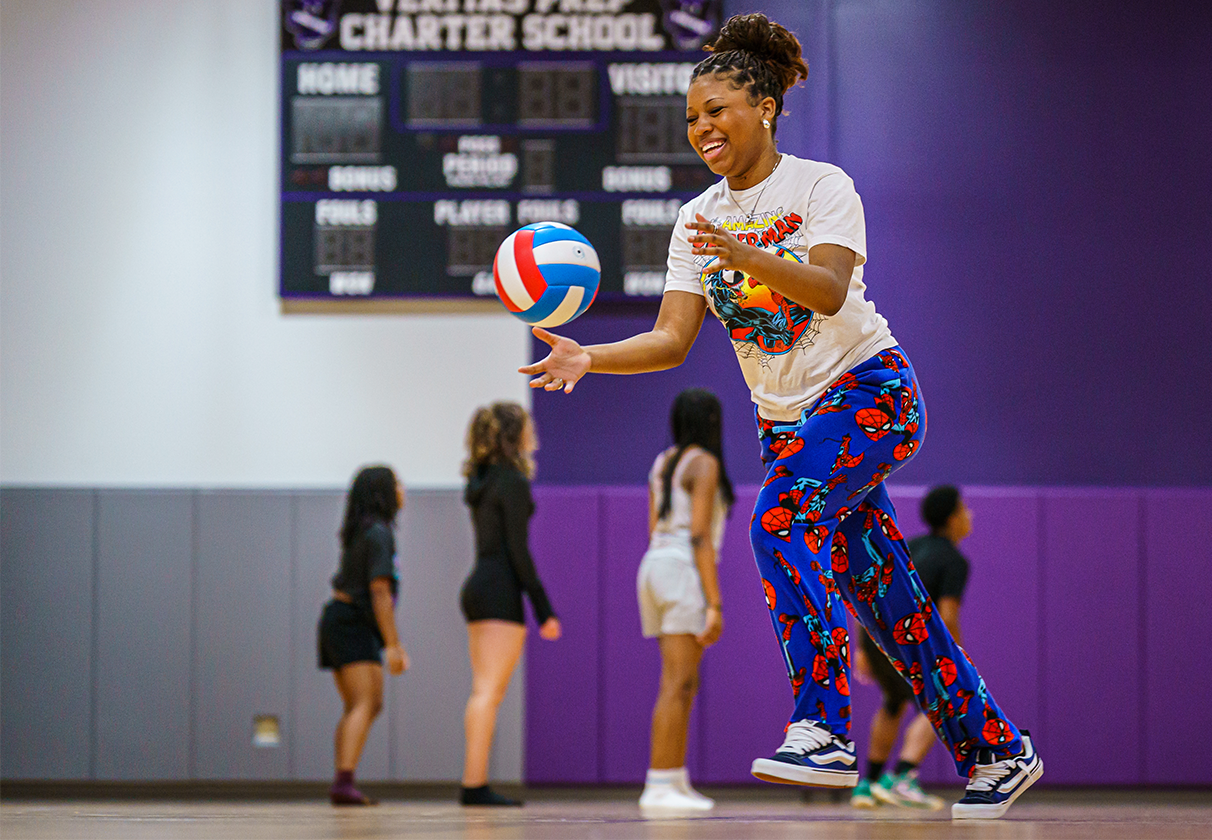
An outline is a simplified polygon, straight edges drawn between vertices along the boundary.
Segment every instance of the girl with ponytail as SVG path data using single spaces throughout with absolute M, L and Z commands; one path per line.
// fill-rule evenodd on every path
M 926 597 L 903 542 L 884 480 L 915 455 L 925 436 L 926 415 L 913 365 L 866 294 L 866 234 L 862 203 L 849 176 L 837 166 L 779 153 L 775 139 L 786 91 L 808 74 L 799 42 L 790 31 L 759 13 L 730 18 L 692 73 L 686 103 L 688 142 L 720 181 L 682 207 L 671 238 L 665 290 L 654 328 L 619 342 L 586 347 L 537 327 L 533 333 L 552 347 L 547 357 L 519 371 L 532 376 L 531 387 L 570 393 L 587 372 L 630 374 L 673 368 L 685 360 L 708 310 L 725 325 L 751 393 L 767 476 L 758 495 L 750 530 L 751 541 L 795 703 L 781 748 L 753 763 L 752 774 L 767 781 L 845 788 L 857 784 L 854 749 L 849 739 L 849 641 L 841 598 L 902 674 L 922 674 L 918 703 L 929 712 L 939 738 L 950 748 L 959 775 L 969 779 L 967 794 L 952 809 L 953 818 L 998 818 L 1043 772 L 1030 738 L 1007 718 Z
M 715 643 L 723 630 L 722 606 L 716 567 L 725 518 L 735 498 L 721 452 L 721 406 L 714 393 L 701 389 L 688 389 L 676 397 L 670 417 L 674 444 L 656 457 L 649 478 L 649 518 L 650 544 L 636 576 L 643 636 L 659 640 L 662 667 L 658 697 L 652 714 L 650 766 L 640 804 L 642 809 L 709 810 L 715 803 L 692 788 L 684 765 L 691 708 L 697 692 L 699 666 L 704 649 Z
M 465 709 L 465 759 L 460 800 L 463 805 L 521 805 L 518 801 L 499 795 L 488 786 L 488 769 L 498 707 L 504 697 L 524 645 L 526 630 L 522 601 L 523 590 L 528 595 L 543 639 L 557 640 L 562 630 L 537 574 L 528 547 L 528 522 L 534 510 L 529 481 L 534 473 L 533 454 L 538 446 L 532 420 L 524 408 L 516 403 L 500 402 L 477 410 L 468 428 L 465 501 L 471 510 L 476 548 L 475 563 L 461 590 L 461 607 L 468 625 L 470 659 L 473 673 L 472 691 Z

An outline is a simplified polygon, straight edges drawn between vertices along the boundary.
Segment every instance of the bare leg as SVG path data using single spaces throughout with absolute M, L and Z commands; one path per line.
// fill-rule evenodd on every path
M 901 758 L 916 765 L 920 765 L 936 741 L 936 734 L 929 720 L 924 714 L 918 713 L 907 728 L 901 751 Z
M 895 715 L 889 713 L 882 704 L 873 716 L 871 724 L 870 742 L 868 750 L 868 760 L 874 763 L 881 763 L 886 761 L 890 756 L 897 737 L 904 706 L 902 705 Z M 933 730 L 930 736 L 933 740 Z
M 383 697 L 383 679 L 382 666 L 372 662 L 356 662 L 341 667 L 334 672 L 334 678 L 344 704 L 344 712 L 337 726 L 335 738 L 335 766 L 338 771 L 352 771 L 356 769 L 369 732 L 374 721 L 382 709 Z
M 652 718 L 650 767 L 656 770 L 684 768 L 690 715 L 693 701 L 697 693 L 699 665 L 704 650 L 691 633 L 659 636 L 662 666 L 659 692 Z
M 523 649 L 526 633 L 525 625 L 499 620 L 472 621 L 468 624 L 469 646 L 473 680 L 472 691 L 465 710 L 466 753 L 462 784 L 465 788 L 475 788 L 487 784 L 489 762 L 498 708 L 507 690 L 510 680 Z

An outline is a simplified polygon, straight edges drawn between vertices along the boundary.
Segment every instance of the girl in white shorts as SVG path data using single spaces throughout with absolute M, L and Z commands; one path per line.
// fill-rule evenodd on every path
M 723 627 L 716 565 L 725 519 L 734 497 L 721 455 L 721 409 L 718 399 L 709 390 L 689 389 L 676 397 L 671 417 L 674 445 L 657 456 L 649 476 L 649 506 L 650 546 L 640 565 L 636 584 L 644 637 L 659 639 L 662 667 L 659 694 L 653 711 L 650 767 L 640 805 L 643 809 L 708 810 L 715 802 L 692 789 L 684 763 L 691 706 L 697 691 L 699 663 L 704 649 L 718 640 Z

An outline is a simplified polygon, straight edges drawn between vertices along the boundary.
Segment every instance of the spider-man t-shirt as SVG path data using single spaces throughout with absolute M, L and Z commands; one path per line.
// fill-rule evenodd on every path
M 769 178 L 746 190 L 732 191 L 724 179 L 682 207 L 671 238 L 665 291 L 684 291 L 705 296 L 711 309 L 727 328 L 753 399 L 764 419 L 798 422 L 803 411 L 812 407 L 829 385 L 849 369 L 896 343 L 885 320 L 864 297 L 863 267 L 866 261 L 865 225 L 862 205 L 851 179 L 837 166 L 784 155 Z M 804 263 L 812 246 L 828 243 L 850 248 L 857 255 L 847 296 L 841 311 L 828 317 L 788 300 L 742 272 L 713 269 L 714 257 L 693 256 L 685 224 L 699 213 L 743 241 L 787 259 Z
M 962 555 L 951 541 L 942 536 L 924 535 L 910 540 L 907 545 L 912 561 L 929 596 L 935 602 L 944 597 L 951 597 L 962 601 L 969 572 L 969 561 Z

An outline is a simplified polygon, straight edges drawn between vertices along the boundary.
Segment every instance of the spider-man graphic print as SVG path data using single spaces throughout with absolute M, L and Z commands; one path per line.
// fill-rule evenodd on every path
M 822 720 L 835 734 L 846 735 L 850 724 L 849 639 L 841 604 L 860 622 L 914 689 L 915 697 L 953 757 L 960 774 L 967 776 L 981 747 L 1007 757 L 1021 751 L 1019 732 L 991 698 L 981 677 L 935 611 L 913 567 L 883 481 L 915 454 L 925 433 L 926 419 L 913 369 L 898 346 L 881 352 L 842 375 L 797 423 L 776 423 L 757 417 L 767 479 L 759 493 L 751 525 L 751 540 L 771 617 L 792 687 L 796 707 L 789 721 Z
M 814 315 L 813 311 L 772 291 L 745 273 L 738 271 L 722 271 L 715 267 L 716 258 L 707 263 L 702 272 L 701 281 L 712 309 L 728 330 L 730 338 L 735 342 L 752 345 L 763 354 L 778 355 L 788 352 L 811 326 Z M 793 251 L 779 247 L 775 252 L 780 258 L 797 262 L 801 261 Z

